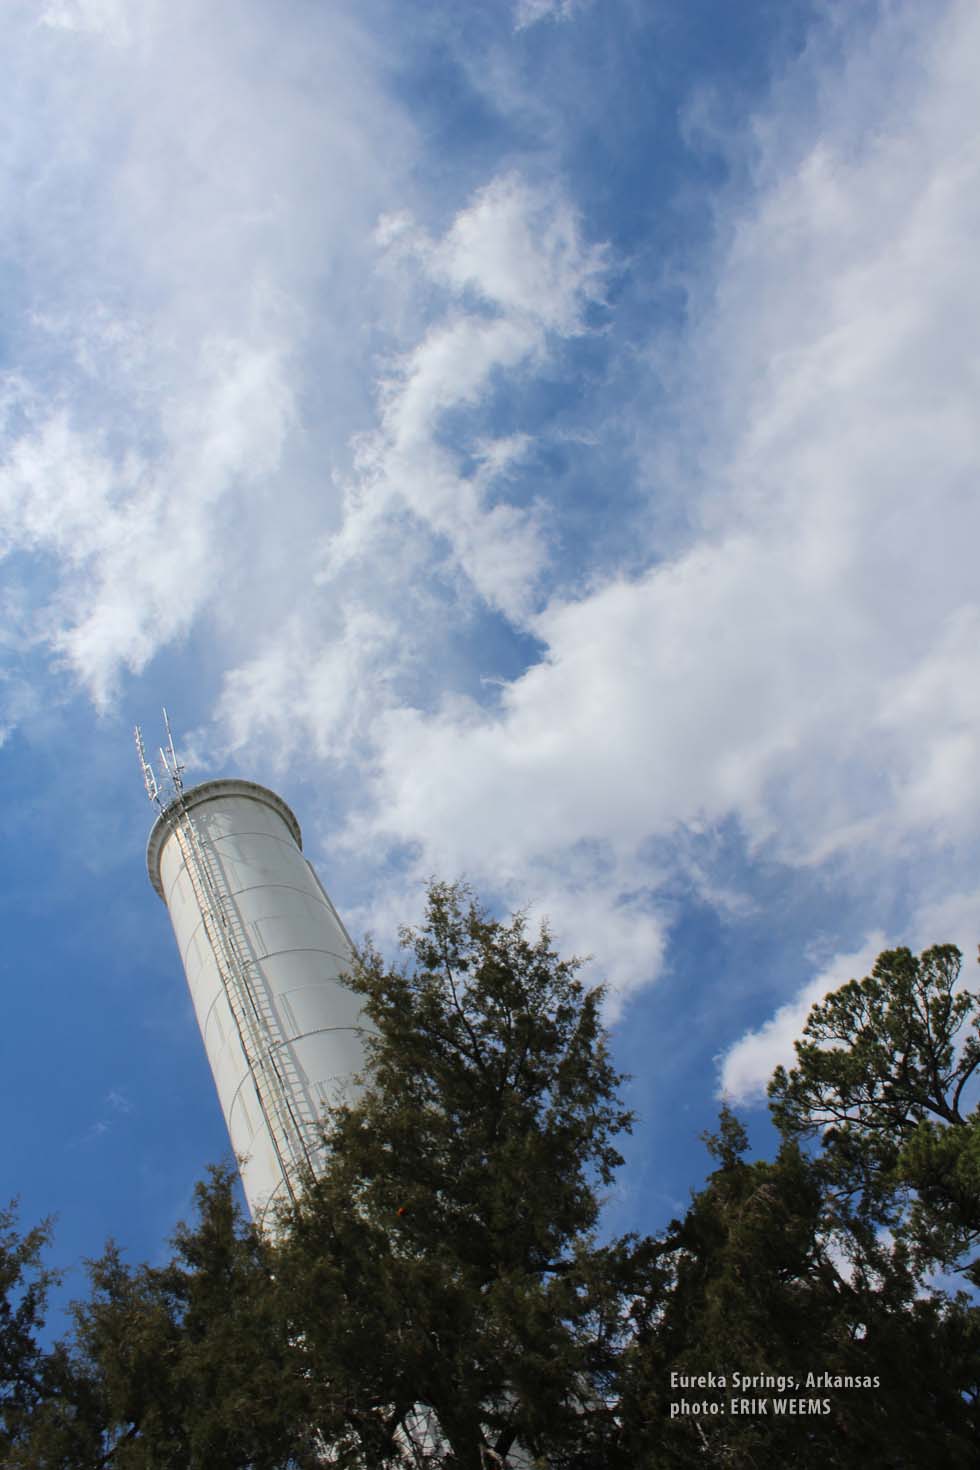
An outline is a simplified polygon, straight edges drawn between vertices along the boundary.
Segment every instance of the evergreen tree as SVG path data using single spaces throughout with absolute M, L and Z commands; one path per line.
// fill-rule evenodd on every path
M 23 1235 L 18 1228 L 15 1206 L 0 1211 L 0 1448 L 8 1453 L 50 1391 L 49 1363 L 37 1337 L 43 1328 L 50 1290 L 57 1280 L 57 1274 L 43 1265 L 42 1253 L 50 1238 L 50 1222 L 45 1222 Z
M 21 1470 L 247 1470 L 283 1470 L 321 1463 L 311 1452 L 304 1389 L 296 1380 L 274 1299 L 267 1244 L 242 1219 L 233 1198 L 231 1173 L 218 1170 L 197 1190 L 198 1227 L 180 1227 L 174 1239 L 174 1256 L 164 1267 L 128 1267 L 111 1242 L 101 1258 L 89 1264 L 90 1297 L 73 1305 L 74 1332 L 47 1356 L 45 1391 L 19 1426 L 6 1463 Z
M 842 1229 L 820 1165 L 787 1141 L 773 1162 L 746 1162 L 747 1137 L 737 1119 L 725 1108 L 717 1134 L 706 1139 L 718 1165 L 684 1217 L 670 1230 L 672 1277 L 651 1331 L 628 1351 L 629 1379 L 623 1420 L 635 1436 L 635 1463 L 664 1470 L 696 1464 L 742 1467 L 878 1467 L 973 1466 L 980 1446 L 976 1409 L 980 1339 L 975 1315 L 965 1302 L 950 1302 L 941 1294 L 924 1294 L 908 1252 L 867 1231 Z M 823 1407 L 802 1417 L 774 1412 L 773 1398 L 801 1399 Z M 720 1411 L 671 1417 L 671 1404 L 716 1402 Z M 766 1399 L 768 1412 L 731 1413 L 732 1400 Z M 724 1386 L 697 1386 L 711 1374 L 725 1376 Z
M 980 1067 L 980 996 L 957 985 L 962 957 L 954 945 L 929 948 L 918 959 L 905 947 L 880 954 L 869 977 L 850 981 L 812 1008 L 796 1050 L 796 1067 L 777 1069 L 769 1088 L 774 1120 L 786 1137 L 819 1138 L 825 1174 L 842 1211 L 896 1231 L 910 1245 L 920 1265 L 958 1266 L 980 1284 L 980 1268 L 970 1259 L 980 1236 L 980 1108 L 968 1109 L 971 1087 Z
M 359 953 L 350 978 L 373 1028 L 366 1090 L 356 1104 L 339 1109 L 329 1136 L 329 1161 L 322 1176 L 286 1223 L 276 1274 L 315 1402 L 314 1420 L 343 1465 L 429 1464 L 471 1470 L 514 1464 L 521 1453 L 554 1467 L 615 1466 L 620 1452 L 619 1363 L 631 1329 L 628 1306 L 643 1281 L 650 1248 L 628 1239 L 599 1247 L 594 1239 L 602 1187 L 622 1161 L 613 1141 L 633 1121 L 618 1099 L 619 1076 L 611 1065 L 599 1019 L 600 990 L 584 991 L 572 962 L 557 957 L 546 930 L 532 938 L 520 914 L 507 925 L 491 919 L 460 887 L 432 884 L 424 926 L 401 937 L 414 963 L 392 970 L 370 947 Z
M 557 957 L 546 931 L 531 937 L 521 915 L 506 924 L 490 919 L 461 887 L 433 884 L 423 927 L 402 937 L 413 963 L 391 970 L 370 947 L 357 956 L 349 978 L 373 1027 L 364 1092 L 330 1119 L 326 1169 L 268 1239 L 243 1224 L 234 1207 L 229 1176 L 219 1173 L 199 1191 L 199 1222 L 176 1233 L 173 1259 L 163 1267 L 128 1267 L 112 1245 L 90 1268 L 91 1293 L 74 1307 L 74 1331 L 55 1356 L 59 1391 L 38 1396 L 18 1441 L 19 1470 L 304 1470 L 308 1466 L 425 1466 L 475 1470 L 541 1463 L 551 1470 L 633 1470 L 622 1413 L 622 1356 L 648 1295 L 654 1244 L 631 1239 L 597 1243 L 600 1192 L 621 1162 L 615 1139 L 630 1124 L 599 1020 L 601 992 L 584 990 L 573 963 Z
M 784 1139 L 774 1160 L 748 1162 L 746 1130 L 727 1108 L 707 1143 L 716 1165 L 687 1211 L 656 1239 L 598 1240 L 601 1195 L 621 1162 L 615 1141 L 631 1125 L 599 1019 L 600 998 L 523 918 L 493 921 L 460 886 L 432 884 L 424 925 L 403 935 L 409 963 L 393 970 L 370 946 L 358 953 L 349 978 L 372 1027 L 363 1092 L 331 1118 L 325 1170 L 266 1237 L 241 1220 L 228 1170 L 199 1188 L 197 1224 L 178 1229 L 167 1265 L 129 1267 L 112 1244 L 90 1268 L 90 1288 L 66 1341 L 46 1350 L 38 1342 L 52 1276 L 41 1261 L 45 1227 L 20 1235 L 10 1214 L 0 1219 L 0 1450 L 13 1470 L 401 1470 L 669 1470 L 694 1464 L 723 1467 L 973 1466 L 980 1447 L 980 1321 L 971 1300 L 928 1289 L 923 1275 L 935 1260 L 967 1261 L 980 1221 L 977 1115 L 968 1096 L 980 1055 L 975 1029 L 976 998 L 956 988 L 959 956 L 952 948 L 884 953 L 867 980 L 851 982 L 812 1010 L 793 1069 L 776 1072 L 770 1095 Z M 828 1415 L 731 1414 L 729 1397 L 775 1398 L 780 1377 L 787 1396 L 831 1401 Z M 671 1418 L 672 1402 L 722 1397 L 725 1413 Z M 724 1389 L 671 1384 L 725 1373 Z M 825 1385 L 823 1373 L 868 1387 Z

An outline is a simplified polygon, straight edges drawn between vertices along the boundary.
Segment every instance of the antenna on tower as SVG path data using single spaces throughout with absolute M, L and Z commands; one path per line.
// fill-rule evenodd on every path
M 136 747 L 148 798 L 158 806 L 162 806 L 158 784 L 152 766 L 147 759 L 140 726 L 136 725 L 134 731 Z
M 162 809 L 166 803 L 180 799 L 183 795 L 183 774 L 185 767 L 178 757 L 167 711 L 163 708 L 163 717 L 166 739 L 164 746 L 159 747 L 160 765 L 160 782 L 147 757 L 140 726 L 135 727 L 135 741 L 139 760 L 148 797 L 156 805 Z
M 183 791 L 183 785 L 182 774 L 185 767 L 179 761 L 176 753 L 173 736 L 166 708 L 162 711 L 167 740 L 166 748 L 160 747 L 160 754 L 164 771 L 173 786 L 175 796 L 180 796 Z

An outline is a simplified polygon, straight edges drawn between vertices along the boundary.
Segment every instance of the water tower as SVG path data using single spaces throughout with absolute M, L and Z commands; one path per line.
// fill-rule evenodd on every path
M 350 938 L 311 864 L 303 857 L 300 827 L 288 805 L 269 788 L 241 779 L 215 779 L 185 789 L 168 722 L 166 748 L 160 751 L 168 796 L 161 793 L 137 727 L 136 740 L 147 790 L 159 811 L 148 842 L 147 861 L 150 881 L 167 906 L 250 1211 L 261 1224 L 278 1202 L 290 1199 L 318 1172 L 323 1156 L 323 1125 L 331 1106 L 354 1095 L 354 1076 L 364 1064 L 359 999 L 338 982 L 351 958 Z

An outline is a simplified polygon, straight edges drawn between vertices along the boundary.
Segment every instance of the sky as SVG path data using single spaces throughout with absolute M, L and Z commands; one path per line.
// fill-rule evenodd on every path
M 135 721 L 155 747 L 167 705 L 190 781 L 234 774 L 272 786 L 296 810 L 310 857 L 351 931 L 391 949 L 399 925 L 420 917 L 427 877 L 466 878 L 496 913 L 527 907 L 609 987 L 606 1016 L 637 1124 L 603 1218 L 608 1232 L 657 1230 L 682 1209 L 710 1166 L 699 1137 L 729 1098 L 761 1155 L 773 1147 L 763 1094 L 814 1001 L 895 945 L 960 944 L 966 982 L 975 986 L 980 844 L 979 356 L 980 326 L 980 11 L 971 0 L 757 0 L 749 6 L 710 0 L 207 0 L 8 0 L 0 15 L 5 99 L 0 154 L 0 687 L 5 1140 L 0 1199 L 19 1194 L 25 1221 L 57 1215 L 54 1260 L 70 1267 L 114 1237 L 132 1260 L 159 1259 L 203 1172 L 229 1148 L 164 908 L 145 877 L 148 807 L 131 739 Z

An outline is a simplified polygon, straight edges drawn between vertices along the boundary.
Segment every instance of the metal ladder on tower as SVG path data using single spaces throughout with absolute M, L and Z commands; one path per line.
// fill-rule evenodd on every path
M 309 1094 L 305 1076 L 297 1065 L 289 1037 L 285 1034 L 281 1016 L 269 996 L 267 987 L 261 983 L 253 984 L 250 977 L 258 966 L 245 925 L 220 860 L 211 862 L 190 817 L 188 823 L 195 845 L 199 868 L 203 860 L 208 888 L 220 923 L 225 946 L 235 958 L 235 973 L 242 975 L 252 1006 L 251 1013 L 266 1057 L 288 1106 L 290 1121 L 301 1141 L 303 1164 L 310 1166 L 321 1145 L 321 1121 Z
M 263 1017 L 259 999 L 249 977 L 249 960 L 236 929 L 240 926 L 232 897 L 223 898 L 212 866 L 184 798 L 182 776 L 165 710 L 169 752 L 160 752 L 174 797 L 164 806 L 152 768 L 146 758 L 141 732 L 136 728 L 136 743 L 148 795 L 166 817 L 181 855 L 255 1091 L 256 1099 L 290 1200 L 297 1201 L 297 1184 L 307 1182 L 314 1176 L 312 1139 L 297 1115 L 298 1097 L 294 1098 L 280 1066 L 273 1034 L 278 1025 L 273 1015 Z
M 225 910 L 217 893 L 206 853 L 181 796 L 177 803 L 176 819 L 171 823 L 236 1028 L 238 1038 L 255 1087 L 256 1097 L 289 1195 L 295 1202 L 298 1177 L 312 1175 L 313 1165 L 306 1139 L 275 1054 L 275 1048 L 247 971 L 247 961 L 237 950 Z

